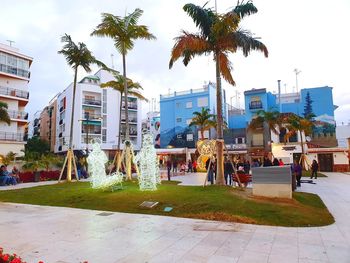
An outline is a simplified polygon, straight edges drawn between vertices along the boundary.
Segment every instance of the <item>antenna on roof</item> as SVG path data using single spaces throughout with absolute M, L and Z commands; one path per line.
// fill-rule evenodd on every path
M 296 91 L 298 94 L 298 74 L 302 72 L 296 68 L 295 67 L 294 72 L 296 76 Z
M 11 40 L 7 40 L 5 41 L 9 42 L 10 47 L 12 47 L 12 43 L 14 43 L 16 42 Z

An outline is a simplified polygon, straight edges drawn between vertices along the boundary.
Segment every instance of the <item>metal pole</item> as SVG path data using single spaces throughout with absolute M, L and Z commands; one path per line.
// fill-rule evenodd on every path
M 281 87 L 280 83 L 281 85 L 281 80 L 277 80 L 278 84 L 278 90 L 279 104 L 279 112 L 281 113 L 282 112 L 281 97 Z

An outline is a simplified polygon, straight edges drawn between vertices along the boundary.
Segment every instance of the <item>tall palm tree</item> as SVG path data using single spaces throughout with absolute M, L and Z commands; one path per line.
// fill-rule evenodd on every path
M 304 133 L 305 136 L 309 135 L 312 133 L 313 123 L 309 120 L 305 118 L 302 118 L 296 115 L 292 115 L 288 117 L 286 127 L 288 131 L 286 134 L 286 141 L 290 137 L 296 134 L 299 134 L 300 138 L 300 144 L 302 152 L 301 159 L 302 165 L 305 169 L 305 165 L 303 160 L 305 152 L 304 147 L 304 143 L 302 134 Z
M 60 40 L 64 43 L 63 47 L 58 53 L 63 55 L 66 59 L 68 65 L 72 67 L 74 71 L 73 91 L 72 100 L 72 108 L 70 128 L 69 146 L 69 150 L 67 152 L 68 165 L 67 170 L 67 181 L 71 181 L 71 164 L 74 160 L 74 156 L 72 147 L 73 139 L 74 112 L 75 106 L 75 96 L 76 92 L 77 78 L 78 68 L 81 67 L 87 72 L 91 72 L 91 65 L 95 64 L 103 68 L 107 69 L 106 65 L 96 59 L 91 52 L 84 43 L 80 42 L 77 44 L 73 42 L 70 35 L 66 34 Z M 62 172 L 64 168 L 63 166 Z
M 0 101 L 0 122 L 6 122 L 9 126 L 11 121 L 10 118 L 10 117 L 7 111 L 8 107 L 7 103 L 3 102 Z
M 251 1 L 244 2 L 239 0 L 237 6 L 227 13 L 222 14 L 218 14 L 209 8 L 197 6 L 193 4 L 187 4 L 182 8 L 193 20 L 201 32 L 195 33 L 190 33 L 183 30 L 181 35 L 175 38 L 175 44 L 172 50 L 169 66 L 171 68 L 176 60 L 182 57 L 185 66 L 196 56 L 213 54 L 213 58 L 216 65 L 216 78 L 217 116 L 217 184 L 225 185 L 223 170 L 223 151 L 224 147 L 223 134 L 223 125 L 221 76 L 232 85 L 236 84 L 231 74 L 232 66 L 228 56 L 229 54 L 242 50 L 244 56 L 248 56 L 252 50 L 262 51 L 267 58 L 268 51 L 265 45 L 261 42 L 254 38 L 252 33 L 239 27 L 241 20 L 247 16 L 256 13 L 257 9 Z
M 194 117 L 189 125 L 190 126 L 196 126 L 199 128 L 201 135 L 201 140 L 204 140 L 204 133 L 206 130 L 210 130 L 210 128 L 212 128 L 216 127 L 216 122 L 214 119 L 215 115 L 211 114 L 210 113 L 210 109 L 206 108 L 202 108 L 201 111 L 202 112 L 193 112 Z
M 124 91 L 124 77 L 116 73 L 113 73 L 115 80 L 110 81 L 100 84 L 101 88 L 112 88 L 120 93 L 120 97 L 122 98 L 123 97 Z M 136 97 L 141 100 L 147 101 L 147 99 L 141 94 L 137 91 L 135 90 L 143 89 L 141 85 L 137 82 L 133 82 L 131 79 L 127 78 L 127 84 L 128 94 L 129 94 Z M 122 99 L 120 100 L 119 110 L 120 116 L 119 115 L 119 120 L 121 120 L 122 104 Z M 119 127 L 118 142 L 118 150 L 120 150 L 120 140 L 121 130 Z M 127 105 L 125 108 L 125 113 L 127 110 Z M 126 119 L 127 123 L 128 119 Z
M 122 17 L 107 13 L 102 13 L 102 21 L 91 34 L 93 36 L 104 37 L 108 37 L 113 39 L 115 47 L 122 56 L 123 64 L 123 71 L 124 83 L 125 105 L 128 105 L 128 88 L 126 74 L 126 56 L 128 52 L 132 50 L 134 46 L 134 41 L 138 39 L 142 39 L 149 40 L 156 39 L 154 35 L 149 32 L 147 26 L 143 25 L 138 25 L 138 21 L 142 14 L 143 14 L 143 10 L 137 8 L 135 11 L 129 14 L 124 17 Z M 125 130 L 125 139 L 129 141 L 129 132 L 128 109 L 125 112 L 126 121 Z

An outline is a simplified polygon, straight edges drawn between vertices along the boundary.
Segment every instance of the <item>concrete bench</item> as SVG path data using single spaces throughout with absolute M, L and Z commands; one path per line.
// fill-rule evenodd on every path
M 291 168 L 289 164 L 284 166 L 259 167 L 252 168 L 253 195 L 259 196 L 272 197 L 283 198 L 287 198 L 292 199 L 292 179 Z

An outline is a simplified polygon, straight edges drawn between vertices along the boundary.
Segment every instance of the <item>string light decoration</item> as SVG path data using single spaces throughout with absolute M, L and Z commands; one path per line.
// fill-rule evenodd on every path
M 123 180 L 123 174 L 118 171 L 107 176 L 105 168 L 105 164 L 109 161 L 106 155 L 101 149 L 99 140 L 94 140 L 92 147 L 92 151 L 89 155 L 87 159 L 90 175 L 91 173 L 91 182 L 92 188 L 99 189 L 105 189 L 113 186 L 116 184 L 121 184 Z
M 153 136 L 149 133 L 144 133 L 143 136 L 142 148 L 135 158 L 135 163 L 138 164 L 139 169 L 140 173 L 139 178 L 139 187 L 141 191 L 147 190 L 152 191 L 157 190 L 157 184 L 161 183 L 159 168 L 158 160 L 155 149 L 153 145 Z

